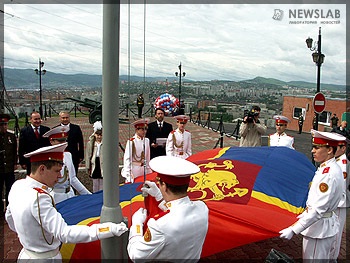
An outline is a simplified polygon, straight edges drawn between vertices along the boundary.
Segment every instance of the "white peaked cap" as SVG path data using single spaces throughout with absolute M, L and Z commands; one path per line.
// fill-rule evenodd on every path
M 183 185 L 188 183 L 190 179 L 190 176 L 199 172 L 200 172 L 200 168 L 198 166 L 191 162 L 181 158 L 172 156 L 159 156 L 152 159 L 149 164 L 150 168 L 154 171 L 158 173 L 158 177 L 163 181 L 170 184 L 177 185 Z

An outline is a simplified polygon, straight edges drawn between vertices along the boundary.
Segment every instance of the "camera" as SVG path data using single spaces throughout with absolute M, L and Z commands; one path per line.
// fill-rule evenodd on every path
M 254 117 L 259 115 L 259 112 L 254 109 L 249 110 L 251 111 L 247 110 L 244 111 L 244 116 L 243 118 L 247 117 L 246 122 L 249 123 L 253 123 L 254 121 Z

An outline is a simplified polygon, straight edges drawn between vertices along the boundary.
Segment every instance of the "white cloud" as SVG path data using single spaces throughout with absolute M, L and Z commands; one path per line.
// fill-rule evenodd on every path
M 346 68 L 346 5 L 266 5 L 249 4 L 245 5 L 232 4 L 228 5 L 218 4 L 213 5 L 195 4 L 176 5 L 148 4 L 145 9 L 143 4 L 137 5 L 122 5 L 120 10 L 120 74 L 128 74 L 128 48 L 130 39 L 130 63 L 131 75 L 143 76 L 145 55 L 146 76 L 173 77 L 180 61 L 188 79 L 199 80 L 225 79 L 236 80 L 248 79 L 260 76 L 280 79 L 285 81 L 300 80 L 316 82 L 316 67 L 311 58 L 312 52 L 306 48 L 305 39 L 309 36 L 316 40 L 318 36 L 318 28 L 322 26 L 322 51 L 326 57 L 322 69 L 321 79 L 322 83 L 345 84 Z M 5 12 L 14 16 L 5 15 L 4 27 L 5 45 L 4 61 L 5 67 L 24 68 L 36 68 L 40 57 L 44 61 L 46 70 L 58 73 L 77 73 L 102 74 L 102 5 L 61 5 L 5 4 Z M 336 9 L 340 10 L 340 18 L 289 18 L 289 10 L 303 10 L 315 10 L 332 11 Z M 275 8 L 284 11 L 283 19 L 279 21 L 272 19 Z M 291 21 L 312 21 L 318 24 L 290 24 Z M 335 21 L 339 24 L 320 24 L 325 21 Z M 128 17 L 130 7 L 130 29 L 128 25 Z

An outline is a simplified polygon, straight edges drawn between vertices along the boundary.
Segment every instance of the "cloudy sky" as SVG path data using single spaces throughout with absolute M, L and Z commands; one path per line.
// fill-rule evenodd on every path
M 180 62 L 187 78 L 193 80 L 211 80 L 215 79 L 236 80 L 250 79 L 259 76 L 287 81 L 295 80 L 316 82 L 316 66 L 312 61 L 312 51 L 308 50 L 305 43 L 306 38 L 310 37 L 317 41 L 320 26 L 322 37 L 322 51 L 325 55 L 325 61 L 322 67 L 321 82 L 344 85 L 346 81 L 346 4 L 326 4 L 303 5 L 281 4 L 186 4 L 182 5 L 160 4 L 133 4 L 120 6 L 120 74 L 127 74 L 150 77 L 157 76 L 167 78 L 174 77 Z M 18 1 L 5 0 L 4 9 L 4 67 L 37 69 L 39 57 L 45 64 L 44 69 L 56 73 L 75 74 L 79 73 L 92 74 L 102 74 L 102 21 L 103 9 L 102 5 L 44 4 L 22 4 Z M 313 16 L 306 17 L 307 12 Z

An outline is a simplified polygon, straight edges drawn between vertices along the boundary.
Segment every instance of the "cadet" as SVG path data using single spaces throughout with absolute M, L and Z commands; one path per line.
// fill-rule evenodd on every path
M 192 155 L 191 133 L 189 131 L 185 130 L 185 124 L 186 126 L 188 119 L 190 118 L 184 115 L 178 115 L 174 117 L 177 121 L 177 124 L 178 128 L 170 133 L 167 139 L 166 146 L 166 155 L 169 156 L 174 156 L 179 157 L 185 159 Z
M 311 183 L 308 196 L 306 203 L 306 208 L 304 212 L 297 217 L 298 221 L 289 227 L 280 231 L 280 238 L 291 239 L 293 235 L 301 233 L 303 236 L 303 252 L 302 256 L 304 260 L 317 259 L 327 260 L 332 259 L 331 251 L 333 243 L 339 230 L 339 221 L 334 212 L 337 208 L 343 194 L 342 190 L 344 186 L 342 172 L 334 157 L 338 144 L 339 136 L 335 134 L 327 132 L 322 132 L 311 130 L 313 137 L 313 144 L 312 153 L 315 161 L 320 164 Z
M 336 237 L 336 243 L 334 243 L 334 249 L 331 254 L 335 260 L 338 258 L 340 250 L 343 230 L 346 222 L 346 212 L 348 207 L 350 207 L 350 189 L 349 166 L 349 161 L 346 155 L 347 141 L 346 137 L 339 134 L 340 139 L 335 156 L 336 161 L 342 170 L 344 187 L 343 188 L 343 193 L 342 198 L 335 212 L 339 219 L 340 224 L 339 231 Z
M 28 262 L 37 262 L 37 258 L 42 260 L 39 262 L 61 262 L 62 258 L 59 250 L 61 243 L 77 243 L 88 242 L 120 235 L 127 231 L 127 226 L 123 223 L 116 224 L 110 222 L 99 224 L 94 224 L 90 226 L 76 225 L 68 226 L 59 212 L 57 212 L 52 196 L 48 193 L 49 189 L 53 187 L 61 176 L 63 157 L 63 152 L 67 145 L 67 143 L 57 145 L 44 147 L 25 155 L 25 157 L 29 158 L 32 165 L 31 174 L 24 179 L 17 180 L 13 185 L 9 195 L 9 205 L 6 211 L 6 220 L 10 229 L 16 232 L 23 247 L 18 257 L 19 261 L 24 259 Z
M 287 127 L 287 124 L 291 122 L 290 121 L 287 117 L 281 115 L 277 115 L 273 117 L 275 120 L 276 129 L 276 133 L 268 135 L 268 145 L 271 146 L 284 146 L 289 148 L 294 149 L 294 137 L 287 135 L 285 131 Z
M 152 172 L 149 166 L 150 158 L 150 148 L 149 139 L 145 137 L 148 125 L 149 119 L 141 119 L 131 123 L 135 128 L 135 135 L 127 141 L 125 149 L 124 158 L 124 166 L 120 174 L 125 178 L 126 183 L 130 182 L 134 182 L 135 177 L 136 178 Z
M 74 166 L 71 153 L 67 151 L 64 151 L 63 166 L 61 170 L 61 177 L 55 185 L 52 192 L 51 192 L 53 197 L 56 204 L 69 198 L 75 196 L 72 186 L 80 195 L 87 194 L 91 194 L 91 192 L 81 183 L 77 177 Z M 43 137 L 48 137 L 52 145 L 56 145 L 61 143 L 66 142 L 68 135 L 69 130 L 69 126 L 58 126 L 50 130 L 43 135 Z
M 178 262 L 197 262 L 200 258 L 202 248 L 208 229 L 208 209 L 205 203 L 201 201 L 191 201 L 187 195 L 187 191 L 189 184 L 191 175 L 199 172 L 200 170 L 197 165 L 181 158 L 170 156 L 160 156 L 151 160 L 150 165 L 151 169 L 157 173 L 156 179 L 159 185 L 159 189 L 154 182 L 146 181 L 142 191 L 152 196 L 160 203 L 164 202 L 167 209 L 152 217 L 146 222 L 147 209 L 141 208 L 135 212 L 132 218 L 132 226 L 130 227 L 129 242 L 127 247 L 130 259 L 133 261 L 145 260 L 149 262 L 153 261 L 164 260 L 168 262 L 178 260 Z M 145 232 L 142 230 L 145 223 Z

